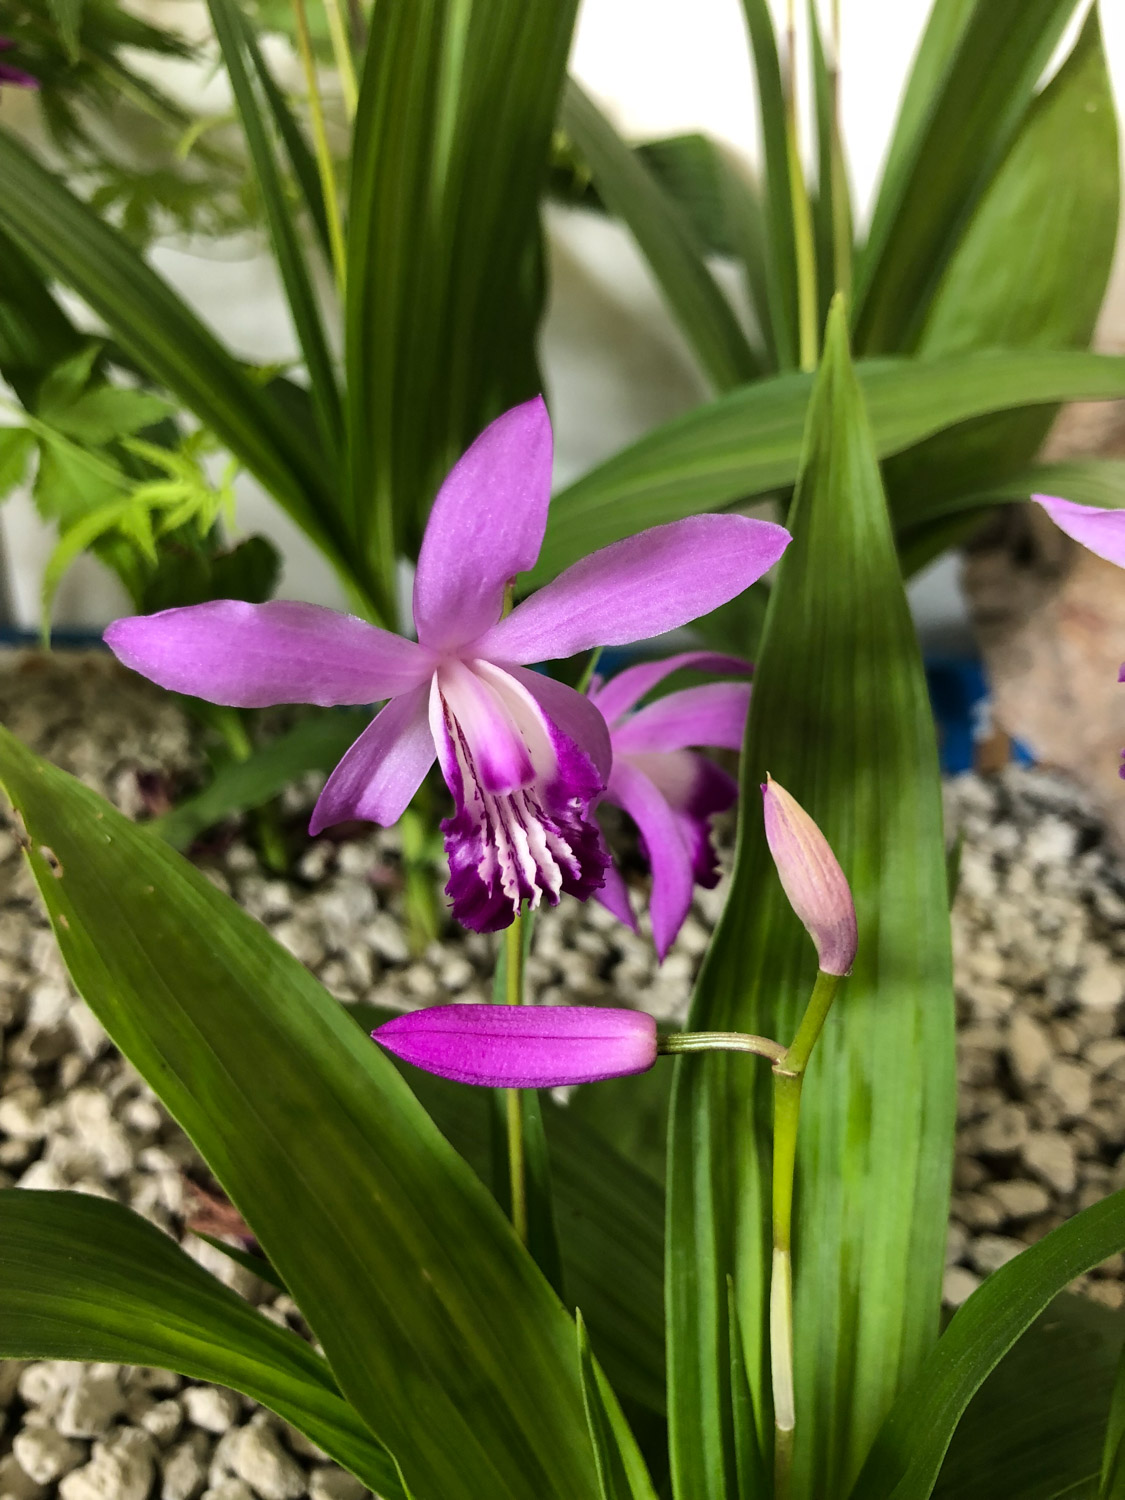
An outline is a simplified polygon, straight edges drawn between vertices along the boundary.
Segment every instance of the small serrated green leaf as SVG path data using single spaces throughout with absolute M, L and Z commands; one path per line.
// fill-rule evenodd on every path
M 4 499 L 24 480 L 35 444 L 35 437 L 26 427 L 0 427 L 0 500 Z
M 71 403 L 55 412 L 53 422 L 60 431 L 80 442 L 92 445 L 103 445 L 157 423 L 172 415 L 175 408 L 155 394 L 141 390 L 107 384 L 83 392 Z

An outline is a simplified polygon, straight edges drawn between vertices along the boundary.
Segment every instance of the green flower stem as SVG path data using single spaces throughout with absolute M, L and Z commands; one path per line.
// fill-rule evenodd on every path
M 288 858 L 284 838 L 278 821 L 276 804 L 272 800 L 256 808 L 251 814 L 263 863 L 272 873 L 281 874 L 288 869 Z M 254 746 L 242 714 L 238 709 L 220 708 L 213 717 L 232 759 L 239 762 L 247 761 L 253 752 Z
M 852 276 L 852 228 L 848 206 L 848 183 L 842 136 L 840 100 L 840 61 L 841 21 L 839 0 L 831 0 L 832 52 L 828 76 L 831 105 L 831 158 L 829 166 L 832 194 L 832 221 L 835 280 L 835 290 L 846 297 L 850 297 Z
M 526 1172 L 520 1089 L 505 1089 L 511 1212 L 512 1223 L 521 1242 L 526 1245 L 528 1241 L 528 1222 Z M 522 909 L 505 933 L 506 955 L 506 1003 L 510 1005 L 524 1004 L 524 967 L 523 916 Z
M 773 1119 L 773 1244 L 769 1323 L 775 1432 L 775 1500 L 789 1500 L 795 1429 L 792 1293 L 792 1220 L 797 1136 L 803 1075 L 842 977 L 819 972 L 809 1002 L 792 1045 L 774 1066 Z
M 658 1038 L 657 1047 L 658 1054 L 677 1054 L 710 1051 L 736 1051 L 752 1053 L 768 1058 L 773 1065 L 780 1065 L 787 1056 L 787 1050 L 783 1045 L 768 1038 L 745 1033 L 707 1032 L 682 1032 L 663 1035 Z
M 340 0 L 325 0 L 326 11 L 334 57 L 340 77 L 345 107 L 349 121 L 355 120 L 358 101 L 358 85 L 351 42 Z
M 816 368 L 818 357 L 817 269 L 811 207 L 800 155 L 796 91 L 796 49 L 795 0 L 789 0 L 786 34 L 785 94 L 787 160 L 795 243 L 798 305 L 799 360 L 801 370 L 811 372 Z
M 305 76 L 317 163 L 326 212 L 335 278 L 340 296 L 344 297 L 346 285 L 346 252 L 333 164 L 327 136 L 322 102 L 304 0 L 293 0 L 297 39 Z

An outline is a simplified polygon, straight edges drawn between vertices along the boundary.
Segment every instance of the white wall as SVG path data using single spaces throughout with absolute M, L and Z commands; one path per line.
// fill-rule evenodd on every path
M 556 481 L 562 484 L 653 425 L 698 401 L 706 391 L 627 234 L 588 215 L 549 214 L 553 256 L 553 298 L 543 338 L 544 363 L 557 426 Z M 628 134 L 642 137 L 702 128 L 754 158 L 758 148 L 751 72 L 738 0 L 584 0 L 576 39 L 573 69 Z M 842 112 L 860 213 L 870 200 L 902 83 L 928 8 L 928 0 L 842 0 Z M 293 341 L 271 264 L 250 242 L 217 246 L 163 246 L 153 256 L 159 267 L 237 352 L 258 362 L 292 355 Z M 283 594 L 328 603 L 343 603 L 333 576 L 277 508 L 247 480 L 240 489 L 239 527 L 269 532 L 287 559 Z M 2 515 L 15 623 L 32 629 L 37 619 L 39 579 L 53 539 L 26 496 L 13 498 Z M 61 626 L 96 629 L 125 605 L 115 580 L 91 559 L 82 559 L 59 593 L 55 619 Z M 956 633 L 963 618 L 949 562 L 916 588 L 916 607 L 931 630 Z M 1115 0 L 1101 8 L 1118 100 L 1125 100 L 1125 3 Z M 1125 348 L 1125 254 L 1121 254 L 1107 313 L 1105 340 Z M 179 69 L 173 81 L 181 90 L 220 104 L 223 78 Z M 197 0 L 148 0 L 155 17 L 198 27 L 202 17 Z M 780 19 L 784 0 L 770 0 Z

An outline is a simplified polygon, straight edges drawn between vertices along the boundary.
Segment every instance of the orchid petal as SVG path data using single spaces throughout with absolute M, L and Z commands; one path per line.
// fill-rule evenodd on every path
M 616 918 L 636 934 L 638 925 L 630 902 L 627 885 L 615 864 L 611 863 L 605 870 L 603 886 L 594 893 L 594 898 Z
M 1059 498 L 1035 494 L 1030 498 L 1040 505 L 1063 532 L 1096 555 L 1121 567 L 1125 567 L 1125 509 L 1099 508 L 1076 503 Z
M 431 1006 L 396 1016 L 372 1032 L 373 1039 L 402 1060 L 454 1081 L 489 1087 L 538 1088 L 597 1081 L 649 1070 L 657 1058 L 657 1036 L 654 1018 L 645 1012 L 614 1008 L 571 1006 L 528 1007 L 479 1004 Z
M 478 655 L 523 664 L 566 657 L 599 646 L 623 645 L 675 629 L 724 604 L 754 583 L 779 559 L 790 539 L 787 530 L 774 524 L 733 515 L 699 515 L 650 529 L 608 546 L 579 561 L 514 609 L 477 643 Z
M 748 675 L 753 669 L 751 663 L 742 658 L 700 650 L 680 653 L 659 660 L 643 662 L 627 668 L 605 681 L 599 678 L 592 680 L 588 695 L 611 724 L 674 671 L 687 668 L 724 675 Z M 691 743 L 712 743 L 708 741 L 694 741 Z
M 517 714 L 524 705 L 509 703 L 484 676 L 465 663 L 448 658 L 437 671 L 437 683 L 445 706 L 463 739 L 466 752 L 470 755 L 482 788 L 489 793 L 503 793 L 525 785 L 533 779 L 535 771 L 520 721 L 539 739 L 547 743 L 547 732 L 534 705 L 533 715 Z
M 583 900 L 601 885 L 607 857 L 598 827 L 588 817 L 589 806 L 604 788 L 604 778 L 585 752 L 552 721 L 523 682 L 494 663 L 476 659 L 458 666 L 458 671 L 475 678 L 477 697 L 471 697 L 460 683 L 447 693 L 448 662 L 436 673 L 430 708 L 432 735 L 455 805 L 455 814 L 441 823 L 451 875 L 445 891 L 452 898 L 454 918 L 478 933 L 508 927 L 525 900 L 534 910 L 544 899 L 553 906 L 564 892 Z M 505 784 L 504 767 L 513 773 L 522 767 L 528 774 Z M 477 698 L 493 700 L 494 713 L 488 717 Z M 472 716 L 464 722 L 458 717 L 467 702 Z M 499 742 L 505 733 L 515 741 L 509 747 Z
M 488 426 L 453 467 L 435 499 L 421 545 L 414 585 L 414 617 L 419 640 L 443 652 L 472 641 L 500 619 L 505 586 L 515 575 L 531 568 L 538 558 L 546 524 L 550 492 L 553 444 L 550 422 L 542 396 L 505 412 Z
M 323 706 L 369 704 L 416 687 L 433 673 L 434 657 L 424 647 L 355 618 L 312 604 L 277 601 L 257 605 L 235 600 L 221 600 L 117 620 L 105 630 L 104 641 L 124 664 L 165 688 L 229 706 L 254 708 L 286 703 L 308 703 Z
M 505 663 L 503 670 L 523 686 L 537 702 L 552 724 L 583 751 L 600 774 L 603 787 L 608 779 L 612 758 L 610 733 L 602 713 L 588 697 L 541 673 Z
M 741 750 L 750 696 L 750 684 L 722 682 L 699 686 L 668 694 L 638 711 L 611 733 L 615 754 L 638 752 L 673 752 L 693 746 L 709 746 Z
M 628 761 L 620 758 L 614 761 L 607 797 L 625 810 L 636 824 L 644 842 L 646 855 L 652 872 L 650 907 L 654 942 L 661 962 L 690 910 L 693 882 L 692 859 L 671 807 L 648 775 Z
M 427 714 L 429 683 L 391 700 L 347 751 L 330 776 L 313 811 L 309 832 L 314 836 L 331 824 L 361 818 L 387 827 L 396 822 L 408 806 L 434 760 L 436 752 Z

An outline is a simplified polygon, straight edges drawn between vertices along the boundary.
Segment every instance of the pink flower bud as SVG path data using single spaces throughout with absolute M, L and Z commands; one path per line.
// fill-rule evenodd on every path
M 372 1037 L 395 1056 L 421 1069 L 458 1082 L 495 1087 L 538 1088 L 589 1082 L 645 1071 L 654 1065 L 657 1054 L 656 1026 L 652 1015 L 627 1009 L 571 1006 L 515 1006 L 470 1003 L 429 1007 L 397 1016 L 372 1031 Z
M 762 788 L 766 839 L 787 898 L 816 945 L 821 971 L 841 977 L 850 970 L 857 948 L 857 926 L 853 900 L 848 883 L 833 852 L 817 824 L 787 791 L 769 777 Z

